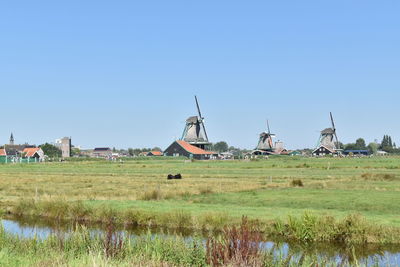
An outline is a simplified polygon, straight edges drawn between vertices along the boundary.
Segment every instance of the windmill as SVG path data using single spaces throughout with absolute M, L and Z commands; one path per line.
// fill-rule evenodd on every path
M 198 101 L 197 96 L 195 96 L 195 100 L 198 113 L 198 116 L 193 116 L 189 117 L 186 121 L 186 123 L 182 136 L 180 140 L 182 140 L 190 144 L 198 147 L 203 149 L 212 144 L 209 142 L 204 122 L 204 118 L 201 113 L 200 107 Z
M 274 146 L 272 138 L 276 137 L 274 136 L 276 135 L 271 133 L 269 123 L 267 119 L 267 128 L 268 132 L 262 132 L 260 135 L 258 144 L 256 148 L 256 150 L 268 151 L 272 151 L 274 150 Z
M 332 151 L 332 152 L 336 152 L 339 148 L 339 143 L 338 138 L 336 132 L 336 128 L 333 117 L 332 113 L 330 111 L 330 117 L 332 126 L 331 128 L 327 128 L 321 131 L 320 136 L 318 143 L 318 147 L 324 146 L 326 148 Z

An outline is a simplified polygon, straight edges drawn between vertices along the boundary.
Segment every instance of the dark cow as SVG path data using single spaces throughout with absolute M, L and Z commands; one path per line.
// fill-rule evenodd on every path
M 175 175 L 169 174 L 167 177 L 168 180 L 175 179 L 182 179 L 182 175 L 179 173 Z

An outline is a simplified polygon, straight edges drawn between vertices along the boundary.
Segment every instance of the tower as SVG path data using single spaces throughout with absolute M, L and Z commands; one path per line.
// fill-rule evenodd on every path
M 65 137 L 60 140 L 60 147 L 62 154 L 62 158 L 69 158 L 71 155 L 71 146 L 72 148 L 71 142 L 71 138 L 69 137 Z
M 14 144 L 14 140 L 13 133 L 11 133 L 10 140 L 9 141 L 9 145 L 13 146 Z

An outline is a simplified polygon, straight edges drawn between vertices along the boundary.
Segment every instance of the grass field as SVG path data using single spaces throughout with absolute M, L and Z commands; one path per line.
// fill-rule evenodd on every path
M 288 215 L 299 216 L 308 211 L 316 215 L 328 215 L 339 219 L 354 213 L 360 214 L 370 222 L 381 225 L 400 227 L 400 157 L 352 158 L 323 158 L 273 157 L 267 160 L 247 161 L 198 161 L 190 162 L 179 159 L 159 160 L 155 159 L 127 160 L 123 162 L 90 161 L 32 164 L 0 164 L 0 204 L 3 210 L 11 210 L 23 199 L 32 199 L 36 201 L 61 200 L 69 202 L 80 200 L 88 207 L 99 207 L 107 205 L 118 211 L 140 210 L 149 211 L 153 214 L 170 212 L 195 216 L 216 215 L 238 221 L 243 215 L 264 221 L 280 219 L 285 219 Z M 168 173 L 182 173 L 183 180 L 166 180 Z M 304 183 L 302 187 L 293 185 L 293 180 L 300 180 Z

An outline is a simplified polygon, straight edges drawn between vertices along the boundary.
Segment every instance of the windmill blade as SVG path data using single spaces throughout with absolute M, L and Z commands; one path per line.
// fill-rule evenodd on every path
M 208 143 L 208 137 L 205 127 L 204 122 L 204 118 L 202 116 L 200 108 L 198 101 L 197 96 L 195 96 L 195 99 L 198 112 L 200 120 L 200 122 L 202 125 L 203 130 L 205 135 L 206 140 Z
M 332 125 L 332 128 L 335 132 L 336 130 L 333 118 L 332 112 L 330 112 L 330 116 Z
M 336 133 L 336 129 L 333 117 L 332 112 L 330 112 L 330 116 L 332 125 L 332 127 L 334 134 L 337 147 L 338 146 L 337 148 L 339 148 L 339 143 L 338 138 Z
M 201 113 L 198 101 L 197 96 L 195 96 L 195 99 L 198 112 L 200 120 L 204 119 L 203 118 L 201 114 Z
M 268 134 L 271 134 L 269 123 L 268 119 L 267 121 L 267 124 Z

